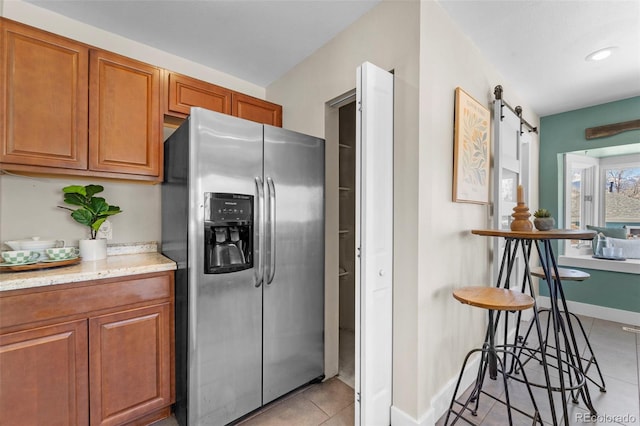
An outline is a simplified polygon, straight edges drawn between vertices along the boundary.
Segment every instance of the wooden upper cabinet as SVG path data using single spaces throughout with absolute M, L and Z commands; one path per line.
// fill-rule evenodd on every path
M 165 105 L 164 109 L 165 121 L 172 124 L 179 124 L 180 120 L 172 120 L 171 117 L 184 118 L 190 115 L 190 107 L 200 107 L 217 112 L 231 115 L 261 123 L 282 127 L 282 106 L 246 95 L 200 80 L 165 70 L 164 95 Z
M 139 175 L 160 176 L 162 159 L 162 123 L 160 107 L 161 88 L 160 69 L 156 67 L 105 51 L 92 49 L 90 53 L 89 80 L 89 166 L 91 170 Z
M 206 82 L 172 72 L 166 72 L 167 85 L 168 89 L 165 110 L 165 114 L 178 117 L 183 118 L 190 114 L 190 108 L 193 106 L 202 107 L 214 111 L 226 114 L 231 114 L 231 99 L 232 91 Z
M 243 94 L 237 93 L 233 93 L 232 98 L 232 115 L 249 120 L 278 127 L 282 127 L 282 106 Z
M 74 169 L 87 169 L 88 73 L 89 47 L 68 39 L 5 19 L 0 18 L 0 97 L 2 104 L 0 108 L 0 162 L 5 163 Z

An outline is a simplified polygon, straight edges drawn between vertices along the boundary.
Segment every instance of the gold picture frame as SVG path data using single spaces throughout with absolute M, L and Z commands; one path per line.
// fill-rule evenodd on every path
M 453 202 L 484 204 L 489 204 L 490 142 L 490 111 L 458 86 L 455 90 L 454 133 L 454 165 L 453 188 Z

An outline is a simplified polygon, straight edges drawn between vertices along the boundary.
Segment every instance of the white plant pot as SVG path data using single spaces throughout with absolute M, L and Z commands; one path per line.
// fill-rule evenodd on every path
M 85 239 L 83 240 L 79 240 L 79 254 L 83 261 L 91 261 L 103 259 L 107 257 L 106 243 L 106 239 Z

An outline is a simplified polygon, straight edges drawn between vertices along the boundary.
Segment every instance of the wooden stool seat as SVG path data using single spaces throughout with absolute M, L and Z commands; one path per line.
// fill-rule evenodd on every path
M 517 291 L 503 288 L 472 286 L 457 289 L 453 291 L 453 297 L 462 303 L 477 307 L 493 310 L 504 311 L 519 311 L 534 307 L 535 300 L 530 296 Z
M 558 268 L 558 272 L 560 275 L 560 281 L 582 281 L 590 278 L 590 274 L 579 270 L 570 269 L 562 268 Z M 542 267 L 531 268 L 531 275 L 543 279 L 545 279 L 544 271 Z M 554 270 L 550 270 L 552 279 L 556 279 L 555 272 Z
M 469 413 L 475 418 L 478 414 L 478 409 L 481 397 L 485 396 L 505 406 L 507 411 L 507 417 L 503 424 L 513 425 L 512 411 L 516 411 L 532 419 L 534 425 L 544 425 L 523 365 L 517 355 L 518 344 L 505 342 L 496 345 L 495 332 L 500 321 L 500 315 L 504 312 L 505 317 L 516 312 L 519 320 L 521 311 L 535 306 L 535 301 L 533 297 L 516 290 L 502 288 L 478 286 L 457 288 L 453 292 L 453 297 L 461 303 L 480 308 L 486 309 L 488 313 L 488 324 L 483 345 L 468 352 L 463 362 L 444 423 L 446 426 L 455 424 L 460 418 L 471 424 L 477 424 L 465 415 Z M 515 380 L 524 384 L 530 398 L 532 412 L 528 413 L 521 408 L 513 407 L 509 394 L 511 387 L 508 383 L 508 379 L 516 377 L 511 373 L 515 368 L 522 377 Z M 477 353 L 481 354 L 477 376 L 473 387 L 470 392 L 459 394 L 461 382 L 470 357 Z M 484 384 L 487 376 L 492 380 L 496 380 L 501 375 L 503 389 L 503 393 L 498 394 Z M 454 417 L 450 424 L 449 420 L 453 413 Z M 541 336 L 540 327 L 538 335 Z M 537 325 L 537 315 L 535 317 Z

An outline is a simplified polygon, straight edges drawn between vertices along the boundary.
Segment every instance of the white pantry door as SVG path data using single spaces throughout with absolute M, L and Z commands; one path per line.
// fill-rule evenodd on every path
M 392 312 L 393 276 L 393 75 L 365 61 L 357 70 L 356 101 L 356 261 L 355 269 L 356 294 L 355 369 L 355 424 L 363 426 L 389 426 L 392 392 Z

